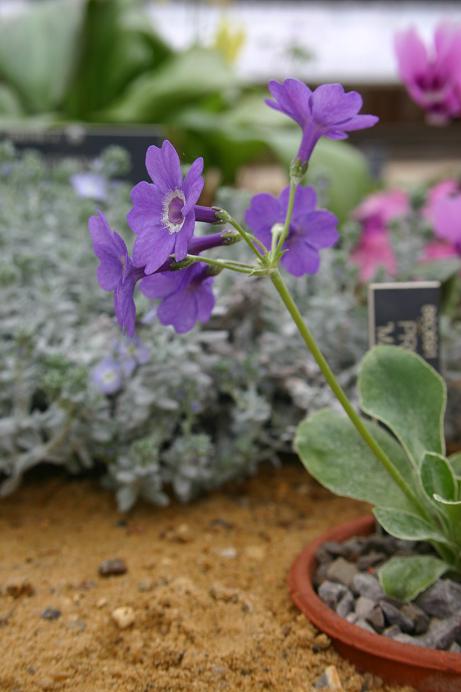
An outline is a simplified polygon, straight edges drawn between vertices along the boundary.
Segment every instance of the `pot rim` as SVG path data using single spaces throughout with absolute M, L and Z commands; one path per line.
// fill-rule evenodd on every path
M 353 536 L 361 536 L 370 534 L 376 523 L 375 518 L 371 515 L 366 515 L 337 526 L 327 531 L 306 546 L 293 562 L 288 578 L 289 587 L 291 596 L 297 606 L 317 628 L 335 640 L 364 652 L 389 661 L 389 663 L 397 662 L 429 671 L 434 670 L 461 674 L 461 657 L 459 653 L 449 652 L 398 642 L 382 635 L 369 632 L 339 616 L 322 601 L 313 588 L 312 579 L 316 564 L 316 554 L 320 546 L 327 541 L 336 541 L 341 542 Z

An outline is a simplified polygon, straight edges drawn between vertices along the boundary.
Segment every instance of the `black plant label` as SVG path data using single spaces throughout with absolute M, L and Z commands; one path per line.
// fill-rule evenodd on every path
M 439 327 L 440 283 L 435 281 L 416 281 L 414 282 L 376 283 L 369 285 L 368 300 L 369 322 L 369 339 L 370 347 L 380 344 L 397 345 L 417 353 L 423 357 L 435 370 L 440 370 L 440 338 Z
M 36 130 L 30 129 L 11 128 L 0 131 L 0 140 L 5 139 L 12 141 L 17 149 L 34 149 L 38 151 L 51 161 L 65 157 L 74 157 L 86 163 L 97 157 L 108 147 L 113 145 L 120 146 L 129 152 L 131 163 L 131 169 L 126 177 L 130 180 L 137 181 L 146 178 L 145 159 L 147 147 L 152 144 L 160 145 L 163 139 L 162 133 L 156 127 L 131 127 L 70 125 L 63 128 L 53 128 Z

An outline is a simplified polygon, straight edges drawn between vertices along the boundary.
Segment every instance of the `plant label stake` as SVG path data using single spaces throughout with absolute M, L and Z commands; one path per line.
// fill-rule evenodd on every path
M 440 370 L 440 345 L 439 322 L 440 283 L 436 281 L 417 281 L 413 282 L 375 283 L 369 285 L 368 299 L 369 321 L 369 341 L 370 347 L 377 345 L 397 345 L 419 354 L 436 370 Z

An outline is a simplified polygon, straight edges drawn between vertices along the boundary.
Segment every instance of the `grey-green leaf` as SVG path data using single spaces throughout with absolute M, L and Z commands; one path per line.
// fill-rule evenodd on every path
M 375 347 L 368 352 L 362 361 L 359 374 L 358 385 L 362 409 L 371 416 L 383 422 L 396 436 L 407 451 L 415 467 L 419 466 L 426 451 L 444 454 L 445 448 L 443 429 L 443 423 L 446 401 L 446 385 L 437 372 L 418 355 L 399 347 L 382 345 Z
M 406 497 L 371 451 L 347 418 L 332 410 L 322 410 L 310 416 L 299 424 L 295 439 L 295 448 L 307 470 L 322 484 L 336 494 L 370 502 L 376 505 L 406 511 L 415 511 Z M 385 430 L 373 423 L 366 423 L 369 430 L 400 472 L 410 488 L 415 481 L 411 467 L 403 449 Z
M 446 538 L 427 522 L 421 518 L 411 513 L 392 510 L 385 508 L 379 507 L 374 509 L 374 515 L 381 526 L 389 533 L 397 538 L 407 540 L 431 540 L 439 542 L 446 542 Z
M 432 501 L 436 494 L 445 500 L 451 501 L 457 499 L 457 482 L 452 470 L 446 458 L 440 455 L 432 453 L 427 453 L 423 458 L 420 469 L 420 476 L 423 489 Z
M 459 479 L 461 479 L 461 452 L 457 452 L 448 457 L 448 461 L 450 465 L 455 476 Z
M 449 569 L 449 565 L 438 558 L 425 555 L 408 557 L 393 558 L 382 566 L 378 571 L 379 580 L 384 591 L 388 596 L 404 602 L 410 601 L 417 597 L 420 593 L 428 588 Z

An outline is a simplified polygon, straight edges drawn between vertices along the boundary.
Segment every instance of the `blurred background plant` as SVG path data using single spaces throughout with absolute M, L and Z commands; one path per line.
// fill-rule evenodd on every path
M 0 304 L 0 474 L 2 495 L 12 492 L 28 469 L 45 462 L 60 465 L 75 474 L 95 467 L 116 494 L 120 508 L 126 510 L 140 497 L 163 506 L 173 494 L 184 502 L 204 491 L 253 472 L 261 462 L 280 463 L 290 452 L 295 424 L 308 412 L 333 404 L 331 394 L 305 351 L 281 305 L 264 282 L 226 273 L 218 282 L 219 307 L 209 324 L 184 338 L 154 323 L 150 304 L 140 296 L 139 342 L 123 341 L 114 322 L 111 298 L 96 289 L 95 263 L 85 223 L 97 204 L 108 213 L 111 223 L 132 242 L 125 220 L 130 188 L 116 177 L 127 169 L 127 157 L 122 150 L 112 148 L 82 172 L 81 163 L 69 159 L 51 166 L 33 152 L 18 153 L 5 143 L 0 150 L 0 278 L 2 297 Z M 355 365 L 367 348 L 366 307 L 357 267 L 348 260 L 361 234 L 360 222 L 352 220 L 340 248 L 326 252 L 321 274 L 292 282 L 296 297 L 347 392 L 354 392 Z M 459 379 L 459 311 L 446 318 L 447 370 Z M 250 196 L 246 192 L 224 187 L 216 201 L 241 218 Z M 421 230 L 416 210 L 394 232 L 411 239 Z M 452 407 L 451 435 L 459 434 L 461 426 Z M 427 227 L 419 240 L 423 249 L 428 235 Z M 418 191 L 419 209 L 424 191 Z M 377 278 L 386 276 L 378 267 Z M 235 245 L 236 257 L 243 250 Z
M 244 33 L 223 16 L 211 46 L 195 43 L 185 50 L 174 50 L 156 32 L 142 12 L 143 3 L 132 0 L 46 0 L 31 6 L 20 15 L 0 20 L 0 129 L 52 127 L 74 122 L 126 125 L 146 124 L 160 127 L 160 132 L 172 140 L 187 161 L 203 155 L 209 168 L 216 168 L 221 182 L 232 183 L 242 165 L 255 162 L 281 162 L 286 168 L 297 141 L 297 127 L 265 106 L 262 88 L 238 76 L 233 63 L 245 39 Z M 365 159 L 358 151 L 346 143 L 325 141 L 319 147 L 311 166 L 311 179 L 329 179 L 329 204 L 342 219 L 373 186 Z

